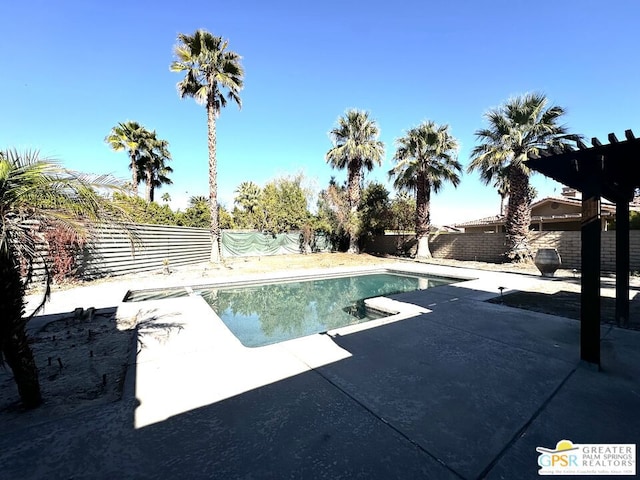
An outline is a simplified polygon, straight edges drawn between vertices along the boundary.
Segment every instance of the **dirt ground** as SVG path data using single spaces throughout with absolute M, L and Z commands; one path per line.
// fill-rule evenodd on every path
M 67 415 L 86 407 L 116 401 L 120 398 L 129 354 L 134 347 L 135 325 L 118 323 L 115 309 L 102 309 L 92 313 L 86 311 L 61 315 L 49 315 L 51 322 L 31 334 L 30 341 L 38 366 L 44 404 L 33 411 L 24 411 L 20 406 L 15 385 L 10 371 L 0 368 L 0 423 L 4 432 Z M 401 261 L 414 262 L 406 258 L 373 256 L 366 254 L 354 255 L 343 253 L 322 253 L 309 255 L 289 255 L 226 259 L 221 266 L 207 263 L 172 268 L 169 276 L 172 281 L 199 282 L 204 278 L 218 276 L 222 271 L 227 276 L 316 268 L 363 266 L 380 266 Z M 555 292 L 531 292 L 527 295 L 512 296 L 509 305 L 571 317 L 575 316 L 575 295 L 579 290 L 579 280 L 574 272 L 561 270 L 556 275 L 565 277 L 570 285 L 571 295 L 570 301 Z M 513 265 L 433 259 L 429 263 L 478 269 L 540 275 L 533 263 Z M 105 278 L 86 283 L 116 282 L 131 278 L 138 279 L 157 277 L 164 274 L 159 270 L 124 276 Z M 83 284 L 78 282 L 54 286 L 52 296 L 57 291 L 71 288 Z
M 42 316 L 52 321 L 28 336 L 39 373 L 39 380 L 44 403 L 35 410 L 24 410 L 21 406 L 13 377 L 8 369 L 0 368 L 0 422 L 3 432 L 49 420 L 73 413 L 83 408 L 120 400 L 130 351 L 134 346 L 134 325 L 117 325 L 115 309 L 99 309 L 99 310 L 65 314 Z

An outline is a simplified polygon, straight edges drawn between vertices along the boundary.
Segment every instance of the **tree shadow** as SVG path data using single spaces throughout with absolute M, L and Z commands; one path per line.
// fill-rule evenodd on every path
M 135 331 L 118 325 L 115 307 L 95 309 L 91 308 L 84 310 L 80 308 L 70 312 L 42 315 L 33 318 L 27 325 L 28 338 L 39 373 L 39 380 L 44 404 L 35 410 L 24 411 L 19 401 L 11 370 L 0 368 L 0 415 L 3 426 L 10 428 L 71 414 L 86 408 L 117 401 L 122 397 L 122 390 L 129 354 L 135 339 Z
M 520 291 L 507 294 L 487 301 L 491 303 L 504 304 L 508 306 L 552 315 L 560 316 L 580 321 L 581 296 L 579 292 L 561 290 L 553 294 L 545 293 Z M 616 325 L 615 314 L 616 298 L 601 296 L 601 323 Z M 635 295 L 629 304 L 629 322 L 626 328 L 640 329 L 640 295 Z
M 92 308 L 36 316 L 27 325 L 28 340 L 38 369 L 39 381 L 44 403 L 36 409 L 28 410 L 21 405 L 11 370 L 7 368 L 0 368 L 0 422 L 7 431 L 48 421 L 102 405 L 117 402 L 123 398 L 126 376 L 135 376 L 136 353 L 145 346 L 144 341 L 152 338 L 156 341 L 166 340 L 171 331 L 182 329 L 182 324 L 161 320 L 172 316 L 165 314 L 156 314 L 154 310 L 140 312 L 141 320 L 124 321 L 118 318 L 118 307 Z

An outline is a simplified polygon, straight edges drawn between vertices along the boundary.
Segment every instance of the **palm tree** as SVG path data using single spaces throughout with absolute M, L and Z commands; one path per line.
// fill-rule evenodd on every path
M 528 240 L 528 234 L 531 217 L 531 191 L 529 183 L 530 170 L 525 163 L 529 155 L 538 155 L 541 151 L 555 147 L 565 148 L 580 136 L 568 134 L 567 126 L 557 124 L 566 111 L 558 106 L 548 106 L 548 100 L 543 93 L 529 93 L 511 99 L 498 108 L 490 110 L 485 115 L 490 127 L 477 130 L 475 134 L 480 143 L 472 151 L 468 172 L 478 170 L 485 184 L 489 184 L 507 167 L 508 203 L 505 226 L 507 245 L 506 257 L 512 261 L 524 261 L 532 257 Z
M 87 236 L 87 222 L 97 220 L 108 221 L 116 211 L 94 188 L 117 188 L 109 176 L 93 177 L 64 170 L 49 160 L 40 158 L 37 152 L 20 153 L 9 149 L 0 155 L 0 364 L 6 363 L 12 370 L 22 404 L 28 408 L 34 408 L 42 402 L 36 364 L 25 333 L 26 323 L 44 304 L 49 294 L 49 276 L 46 267 L 46 294 L 40 306 L 30 315 L 25 317 L 25 290 L 30 281 L 34 261 L 39 257 L 39 244 L 43 243 L 43 229 L 47 226 L 54 226 L 74 233 L 80 237 Z
M 171 160 L 171 155 L 168 150 L 169 143 L 165 140 L 158 139 L 154 130 L 149 138 L 144 143 L 144 148 L 137 163 L 138 173 L 139 178 L 143 178 L 146 185 L 146 200 L 153 203 L 155 189 L 165 185 L 169 185 L 174 182 L 167 176 L 174 170 L 169 166 L 164 163 Z
M 197 102 L 206 105 L 208 130 L 209 170 L 209 207 L 211 219 L 210 229 L 212 242 L 211 262 L 219 263 L 221 258 L 220 231 L 218 216 L 217 191 L 216 125 L 216 120 L 222 108 L 226 106 L 228 99 L 234 102 L 241 108 L 241 101 L 239 93 L 243 86 L 244 71 L 240 63 L 241 56 L 232 51 L 227 50 L 228 42 L 200 28 L 192 35 L 178 34 L 179 43 L 174 49 L 177 60 L 171 64 L 170 69 L 175 72 L 186 72 L 185 77 L 177 84 L 178 92 L 181 97 L 193 97 Z M 227 91 L 226 99 L 223 89 Z
M 191 196 L 189 199 L 189 207 L 199 207 L 203 205 L 207 205 L 208 204 L 208 200 L 206 196 L 202 195 L 197 195 L 195 196 Z
M 130 160 L 129 167 L 132 173 L 132 182 L 131 184 L 134 195 L 137 195 L 137 189 L 141 179 L 139 173 L 138 162 L 141 154 L 146 148 L 145 142 L 151 138 L 152 133 L 140 124 L 134 121 L 119 122 L 118 125 L 114 126 L 105 140 L 114 151 L 120 151 L 125 150 L 128 152 Z
M 261 188 L 256 183 L 249 181 L 241 183 L 235 191 L 236 195 L 234 202 L 242 207 L 246 212 L 253 212 L 260 203 Z
M 358 238 L 360 231 L 360 224 L 358 216 L 358 209 L 360 202 L 360 194 L 363 175 L 363 168 L 370 172 L 376 164 L 381 165 L 384 154 L 384 143 L 378 140 L 379 134 L 379 129 L 374 120 L 370 119 L 368 112 L 352 109 L 345 112 L 344 116 L 339 118 L 337 127 L 331 130 L 330 135 L 333 145 L 326 155 L 326 160 L 334 168 L 342 169 L 346 168 L 348 172 L 347 190 L 348 194 L 348 202 L 350 213 L 349 226 L 349 253 L 359 253 Z
M 500 208 L 499 213 L 501 216 L 505 214 L 505 200 L 508 196 L 509 192 L 508 176 L 505 168 L 504 173 L 498 176 L 493 186 L 498 189 L 497 190 L 500 197 Z
M 457 140 L 450 134 L 448 125 L 437 126 L 433 121 L 427 121 L 409 130 L 404 137 L 399 138 L 396 142 L 397 148 L 394 158 L 397 162 L 396 166 L 388 173 L 394 178 L 394 186 L 400 190 L 414 191 L 416 196 L 415 230 L 418 245 L 416 257 L 420 259 L 431 258 L 428 242 L 428 238 L 430 223 L 430 199 L 432 190 L 437 193 L 445 181 L 451 182 L 456 188 L 460 181 L 458 174 L 461 170 L 461 166 L 456 157 L 458 146 Z
M 171 201 L 171 197 L 169 193 L 167 192 L 165 192 L 161 197 L 162 201 L 166 203 L 169 203 Z

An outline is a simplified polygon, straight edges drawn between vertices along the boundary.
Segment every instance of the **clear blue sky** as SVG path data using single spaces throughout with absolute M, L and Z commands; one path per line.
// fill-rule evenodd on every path
M 610 131 L 621 137 L 628 127 L 640 134 L 640 3 L 632 0 L 449 1 L 445 2 L 409 1 L 228 1 L 194 0 L 185 4 L 173 1 L 7 0 L 0 3 L 0 61 L 0 147 L 36 148 L 72 169 L 129 178 L 127 154 L 111 152 L 103 139 L 119 121 L 137 120 L 170 142 L 174 185 L 160 189 L 157 197 L 168 191 L 178 207 L 191 195 L 207 194 L 206 110 L 191 99 L 180 100 L 174 87 L 181 75 L 169 72 L 177 34 L 203 28 L 229 39 L 231 48 L 242 56 L 246 74 L 242 111 L 228 105 L 218 121 L 218 149 L 220 201 L 232 208 L 233 192 L 240 182 L 250 180 L 262 185 L 274 177 L 303 171 L 317 188 L 325 187 L 333 174 L 342 182 L 347 173 L 330 169 L 323 157 L 331 145 L 327 134 L 343 111 L 352 107 L 368 110 L 379 124 L 386 147 L 386 162 L 366 178 L 386 182 L 394 151 L 394 140 L 425 119 L 448 124 L 461 144 L 459 159 L 466 166 L 475 141 L 474 132 L 484 126 L 483 113 L 514 95 L 536 90 L 546 93 L 552 102 L 567 108 L 566 123 L 573 132 L 604 140 Z M 476 174 L 464 174 L 459 188 L 447 186 L 432 201 L 432 222 L 447 224 L 497 213 L 500 199 L 494 189 L 481 185 Z M 532 182 L 542 196 L 560 193 L 559 185 L 537 174 Z

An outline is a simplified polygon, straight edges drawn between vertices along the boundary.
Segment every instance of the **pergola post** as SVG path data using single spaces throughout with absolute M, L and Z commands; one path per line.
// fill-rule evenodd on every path
M 616 319 L 619 325 L 624 326 L 629 324 L 629 272 L 630 268 L 629 241 L 629 204 L 635 191 L 640 188 L 640 140 L 630 129 L 625 131 L 625 140 L 620 141 L 613 132 L 608 135 L 609 144 L 605 145 L 595 137 L 591 139 L 592 148 L 588 146 L 578 137 L 574 145 L 540 150 L 538 155 L 530 157 L 527 162 L 529 167 L 583 193 L 581 235 L 581 262 L 582 268 L 581 291 L 581 327 L 580 332 L 581 360 L 600 366 L 600 272 L 601 266 L 600 197 L 616 203 L 617 220 L 616 239 Z
M 581 305 L 580 352 L 581 360 L 600 366 L 600 282 L 601 238 L 600 223 L 601 211 L 600 196 L 597 188 L 593 188 L 583 190 L 581 234 L 581 263 L 582 267 L 581 288 Z
M 615 319 L 619 326 L 627 326 L 629 319 L 629 273 L 630 269 L 629 214 L 629 202 L 625 200 L 619 199 L 616 203 L 616 296 Z

